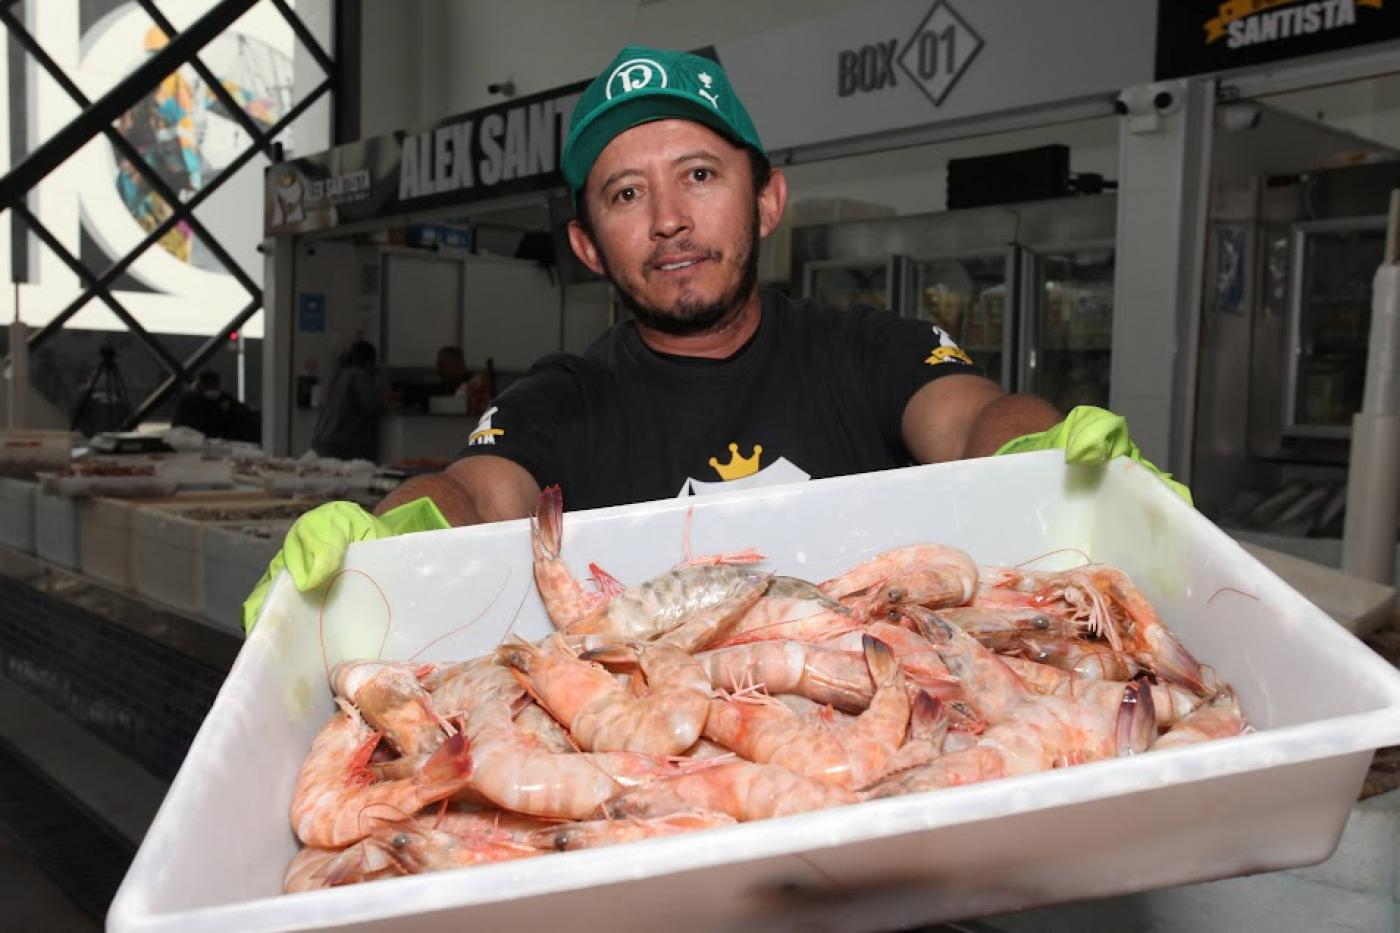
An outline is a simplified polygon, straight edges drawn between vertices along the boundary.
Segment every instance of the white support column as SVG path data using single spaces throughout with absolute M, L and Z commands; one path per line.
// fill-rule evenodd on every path
M 1213 84 L 1205 81 L 1168 81 L 1128 88 L 1119 96 L 1127 111 L 1120 124 L 1117 239 L 1110 406 L 1128 419 L 1131 434 L 1148 459 L 1189 482 L 1196 387 L 1196 371 L 1214 103 Z
M 292 344 L 295 325 L 294 302 L 294 237 L 280 236 L 264 240 L 264 316 L 262 382 L 263 415 L 262 420 L 262 446 L 269 455 L 285 456 L 290 453 L 292 412 L 295 401 L 294 393 Z

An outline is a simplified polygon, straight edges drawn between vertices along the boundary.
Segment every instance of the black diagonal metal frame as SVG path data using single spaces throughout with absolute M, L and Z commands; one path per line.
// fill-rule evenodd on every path
M 37 148 L 0 180 L 0 210 L 6 209 L 86 144 L 102 126 L 111 124 L 133 107 L 164 79 L 235 22 L 258 0 L 222 0 L 186 29 L 173 36 L 164 48 L 134 70 L 73 120 Z M 22 42 L 28 31 L 10 14 L 5 22 Z
M 0 10 L 0 19 L 15 32 L 15 37 L 78 105 L 85 110 L 93 106 L 81 90 L 52 58 L 7 10 Z M 97 128 L 132 164 L 173 211 L 181 203 L 178 195 L 125 136 L 108 122 L 104 122 Z M 250 293 L 260 295 L 259 287 L 211 235 L 197 217 L 186 210 L 184 219 L 209 250 Z
M 151 246 L 157 242 L 179 223 L 184 214 L 176 210 L 154 228 L 121 259 L 113 263 L 99 276 L 98 281 L 103 287 L 109 287 Z M 258 146 L 249 146 L 226 166 L 224 170 L 180 207 L 186 211 L 193 211 L 258 153 Z M 28 341 L 32 350 L 54 334 L 96 294 L 89 289 L 74 300 L 40 329 L 31 334 Z M 332 89 L 332 80 L 328 78 L 311 91 L 280 120 L 267 130 L 267 136 L 274 138 L 298 118 L 324 94 Z
M 0 0 L 0 20 L 23 46 L 85 112 L 0 181 L 0 210 L 10 206 L 54 253 L 87 284 L 84 292 L 27 341 L 32 349 L 42 344 L 93 297 L 100 298 L 169 371 L 169 376 L 137 408 L 124 425 L 128 430 L 140 423 L 223 345 L 223 341 L 262 308 L 263 292 L 194 215 L 192 211 L 259 151 L 272 153 L 274 138 L 324 94 L 335 88 L 335 64 L 286 3 L 271 0 L 328 76 L 264 133 L 195 53 L 258 0 L 226 0 L 180 34 L 149 0 L 137 1 L 170 39 L 164 49 L 93 105 L 8 9 L 17 0 Z M 99 276 L 92 272 L 44 227 L 23 202 L 24 188 L 13 203 L 11 189 L 32 175 L 35 184 L 100 132 L 105 135 L 170 207 L 171 214 L 132 249 Z M 155 336 L 146 331 L 110 292 L 110 286 L 137 258 L 183 220 L 250 295 L 249 303 L 182 363 Z M 253 143 L 186 203 L 111 123 L 187 60 L 249 135 Z M 128 99 L 110 118 L 96 120 L 94 113 L 106 114 Z M 53 146 L 62 135 L 69 150 Z M 73 130 L 78 124 L 86 126 L 86 136 Z

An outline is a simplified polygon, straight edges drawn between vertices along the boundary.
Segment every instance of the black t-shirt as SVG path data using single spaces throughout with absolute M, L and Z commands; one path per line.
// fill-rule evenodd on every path
M 662 355 L 645 346 L 631 320 L 612 327 L 581 355 L 550 354 L 492 402 L 460 456 L 500 455 L 522 465 L 542 487 L 559 483 L 567 509 L 583 509 L 714 491 L 723 482 L 726 488 L 850 474 L 905 466 L 913 461 L 901 437 L 901 419 L 906 403 L 926 382 L 955 373 L 981 373 L 945 332 L 927 323 L 867 307 L 843 310 L 762 292 L 762 321 L 752 340 L 724 361 Z

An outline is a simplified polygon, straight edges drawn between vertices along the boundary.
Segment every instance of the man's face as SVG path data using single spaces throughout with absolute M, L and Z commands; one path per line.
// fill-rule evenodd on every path
M 603 150 L 592 169 L 584 192 L 593 229 L 591 238 L 577 223 L 570 225 L 571 245 L 584 263 L 613 282 L 641 323 L 669 334 L 691 334 L 705 332 L 735 315 L 755 288 L 758 240 L 776 225 L 785 191 L 780 176 L 756 199 L 747 153 L 706 127 L 683 119 L 645 123 L 620 134 Z

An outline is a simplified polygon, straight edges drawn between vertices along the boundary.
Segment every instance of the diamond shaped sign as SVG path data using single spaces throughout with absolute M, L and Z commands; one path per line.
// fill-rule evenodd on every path
M 900 67 L 937 107 L 941 104 L 984 45 L 983 40 L 945 0 L 938 0 L 908 40 L 898 58 Z

